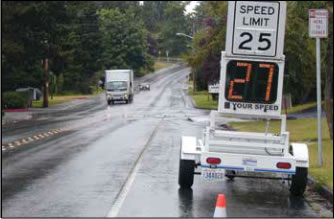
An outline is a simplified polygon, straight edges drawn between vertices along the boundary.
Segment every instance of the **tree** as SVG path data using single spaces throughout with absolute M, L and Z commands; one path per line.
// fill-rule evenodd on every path
M 97 5 L 93 2 L 68 2 L 67 9 L 68 13 L 71 17 L 71 21 L 68 26 L 71 31 L 67 38 L 64 38 L 63 45 L 67 50 L 63 55 L 65 58 L 66 71 L 64 73 L 64 89 L 76 91 L 87 94 L 92 92 L 90 88 L 92 84 L 91 80 L 98 71 L 101 70 L 103 64 L 102 59 L 102 54 L 103 50 L 102 43 L 103 34 L 99 31 L 99 23 L 97 11 Z
M 169 1 L 144 1 L 143 4 L 141 12 L 141 16 L 148 31 L 152 32 L 153 33 L 157 33 L 161 31 L 163 18 L 167 5 Z
M 163 52 L 169 51 L 170 56 L 177 56 L 187 51 L 188 50 L 187 46 L 189 43 L 189 39 L 182 37 L 176 35 L 176 33 L 181 32 L 190 35 L 192 35 L 191 31 L 192 27 L 187 21 L 184 14 L 185 10 L 185 4 L 181 2 L 175 2 L 169 1 L 164 11 L 163 18 L 163 27 L 161 31 L 160 42 Z
M 19 2 L 7 2 L 3 4 L 5 11 L 5 20 L 4 37 L 6 46 L 2 49 L 2 55 L 6 58 L 4 78 L 10 84 L 4 89 L 12 90 L 21 86 L 29 86 L 44 87 L 44 106 L 47 107 L 48 85 L 48 70 L 46 63 L 45 65 L 46 72 L 43 71 L 41 60 L 45 63 L 49 60 L 52 64 L 52 59 L 58 56 L 60 36 L 64 35 L 63 24 L 67 22 L 66 10 L 64 2 L 51 1 L 49 2 L 28 2 L 23 1 Z
M 30 6 L 22 2 L 16 2 L 6 1 L 1 3 L 3 8 L 2 22 L 2 74 L 4 82 L 1 90 L 6 91 L 14 90 L 17 88 L 26 86 L 28 84 L 32 86 L 40 87 L 42 80 L 41 76 L 42 70 L 40 62 L 41 58 L 36 53 L 29 56 L 29 46 L 36 46 L 32 41 L 30 36 L 32 35 L 32 27 L 26 22 L 29 17 L 29 12 Z
M 146 33 L 142 23 L 138 22 L 134 19 L 134 15 L 129 13 L 125 14 L 121 13 L 118 9 L 103 9 L 98 12 L 99 18 L 100 30 L 103 34 L 103 42 L 102 44 L 104 49 L 102 59 L 105 69 L 130 68 L 134 69 L 135 73 L 137 73 L 144 69 L 151 69 L 153 64 L 147 52 Z
M 196 11 L 195 15 L 200 17 L 197 19 L 201 19 L 201 25 L 197 25 L 200 27 L 204 27 L 194 36 L 193 47 L 195 52 L 187 56 L 186 59 L 192 68 L 196 75 L 196 87 L 200 90 L 204 90 L 208 88 L 208 83 L 214 83 L 219 81 L 220 73 L 220 63 L 221 53 L 224 49 L 225 44 L 226 26 L 227 2 L 203 2 Z

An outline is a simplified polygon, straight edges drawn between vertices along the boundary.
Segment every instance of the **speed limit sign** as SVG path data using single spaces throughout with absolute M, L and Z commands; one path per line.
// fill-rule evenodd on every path
M 227 29 L 226 52 L 226 56 L 238 56 L 261 57 L 266 58 L 281 59 L 283 55 L 286 10 L 286 2 L 282 1 L 230 1 L 229 4 Z

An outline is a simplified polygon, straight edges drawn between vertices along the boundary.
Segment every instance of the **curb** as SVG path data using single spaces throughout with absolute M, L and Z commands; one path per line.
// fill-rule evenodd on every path
M 319 185 L 319 182 L 315 180 L 312 176 L 308 176 L 308 185 L 316 192 L 327 200 L 332 204 L 333 204 L 333 191 L 331 189 L 324 185 L 322 185 L 318 188 L 314 189 L 315 184 L 316 185 Z
M 3 112 L 24 112 L 29 111 L 29 109 L 4 109 Z

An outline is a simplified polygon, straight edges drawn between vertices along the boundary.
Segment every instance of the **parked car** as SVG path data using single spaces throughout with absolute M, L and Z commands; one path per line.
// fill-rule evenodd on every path
M 143 90 L 148 90 L 149 92 L 150 88 L 150 84 L 148 83 L 142 83 L 139 85 L 139 89 L 140 91 Z

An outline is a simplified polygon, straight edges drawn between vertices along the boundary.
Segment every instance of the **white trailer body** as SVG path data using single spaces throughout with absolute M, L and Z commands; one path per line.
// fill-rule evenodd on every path
M 105 89 L 106 99 L 108 103 L 109 104 L 113 103 L 116 101 L 124 101 L 128 103 L 132 102 L 134 93 L 133 77 L 133 70 L 127 69 L 123 69 L 119 70 L 106 70 L 105 73 Z
M 191 136 L 183 136 L 181 140 L 181 144 L 179 178 L 179 185 L 184 188 L 192 187 L 194 174 L 200 174 L 204 179 L 211 180 L 224 180 L 226 176 L 230 179 L 240 176 L 244 178 L 246 174 L 256 173 L 254 178 L 261 178 L 287 180 L 291 181 L 290 192 L 295 195 L 299 196 L 303 194 L 305 190 L 307 182 L 307 172 L 309 165 L 309 158 L 307 145 L 302 143 L 289 143 L 289 133 L 285 129 L 286 118 L 283 114 L 281 118 L 282 125 L 280 134 L 246 132 L 223 130 L 216 130 L 215 125 L 214 118 L 221 114 L 216 111 L 212 111 L 210 125 L 203 131 L 203 135 L 201 139 Z

